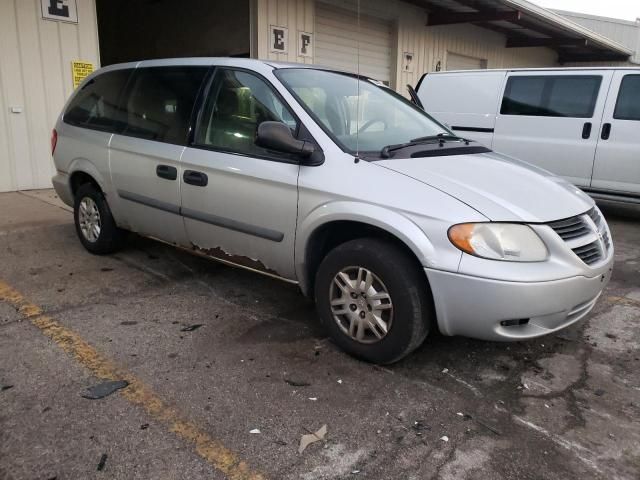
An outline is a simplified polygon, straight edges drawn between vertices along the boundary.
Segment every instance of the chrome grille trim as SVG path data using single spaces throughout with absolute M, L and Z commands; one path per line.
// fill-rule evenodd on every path
M 582 216 L 571 217 L 571 218 L 548 223 L 549 226 L 565 241 L 586 235 L 592 231 L 589 226 L 585 221 Z
M 604 259 L 611 248 L 611 240 L 603 218 L 598 209 L 595 207 L 581 215 L 547 223 L 564 241 L 569 243 L 572 251 L 587 265 L 593 265 Z

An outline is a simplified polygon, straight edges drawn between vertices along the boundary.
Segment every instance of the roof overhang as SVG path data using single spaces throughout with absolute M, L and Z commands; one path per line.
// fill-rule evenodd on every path
M 624 46 L 610 39 L 573 22 L 551 11 L 524 0 L 407 0 L 413 4 L 424 7 L 429 12 L 427 26 L 462 24 L 471 24 L 503 34 L 507 37 L 506 48 L 547 47 L 557 51 L 560 63 L 587 61 L 626 61 L 634 53 Z

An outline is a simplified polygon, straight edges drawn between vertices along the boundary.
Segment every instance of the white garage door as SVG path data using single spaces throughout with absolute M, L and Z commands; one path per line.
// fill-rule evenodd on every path
M 353 72 L 357 72 L 358 48 L 360 61 L 360 73 L 370 77 L 387 83 L 391 82 L 392 44 L 392 27 L 390 22 L 360 14 L 360 27 L 357 29 L 358 21 L 356 13 L 324 4 L 319 2 L 316 6 L 316 29 L 315 64 Z
M 447 52 L 447 70 L 464 70 L 483 69 L 487 68 L 487 62 L 485 59 L 453 53 L 451 52 Z

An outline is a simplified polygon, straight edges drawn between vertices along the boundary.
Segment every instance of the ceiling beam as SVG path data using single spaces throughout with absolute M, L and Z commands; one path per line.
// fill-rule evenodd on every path
M 588 46 L 588 40 L 583 38 L 582 39 L 570 38 L 562 38 L 558 37 L 552 38 L 539 38 L 519 36 L 517 37 L 507 37 L 506 48 L 540 47 L 580 46 L 584 47 Z
M 480 12 L 433 12 L 428 15 L 427 26 L 446 25 L 468 23 L 499 21 L 504 21 L 515 22 L 521 19 L 521 12 L 517 11 L 484 11 Z

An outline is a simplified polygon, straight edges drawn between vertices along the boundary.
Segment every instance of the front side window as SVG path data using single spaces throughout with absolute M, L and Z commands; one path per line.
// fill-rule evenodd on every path
M 124 135 L 133 136 L 151 140 L 182 145 L 186 144 L 189 123 L 197 95 L 208 69 L 207 67 L 150 67 L 137 69 L 132 80 L 132 85 L 126 101 L 126 127 L 120 132 Z
M 275 121 L 284 123 L 296 134 L 298 126 L 297 121 L 289 110 L 266 82 L 256 75 L 244 71 L 223 69 L 216 73 L 209 92 L 196 134 L 195 143 L 202 146 L 229 152 L 261 157 L 275 154 L 255 144 L 256 133 L 259 124 L 265 121 Z
M 640 120 L 640 75 L 625 75 L 621 83 L 617 101 L 614 113 L 614 118 L 624 120 Z
M 119 99 L 132 70 L 128 69 L 122 69 L 105 72 L 96 76 L 84 83 L 71 102 L 64 114 L 63 118 L 64 122 L 76 126 L 106 131 L 116 131 L 122 126 L 124 118 L 122 112 L 118 108 Z
M 508 79 L 500 111 L 502 115 L 538 116 L 557 117 L 592 118 L 602 80 L 602 76 L 582 75 L 578 76 L 570 75 L 560 76 L 513 76 Z

